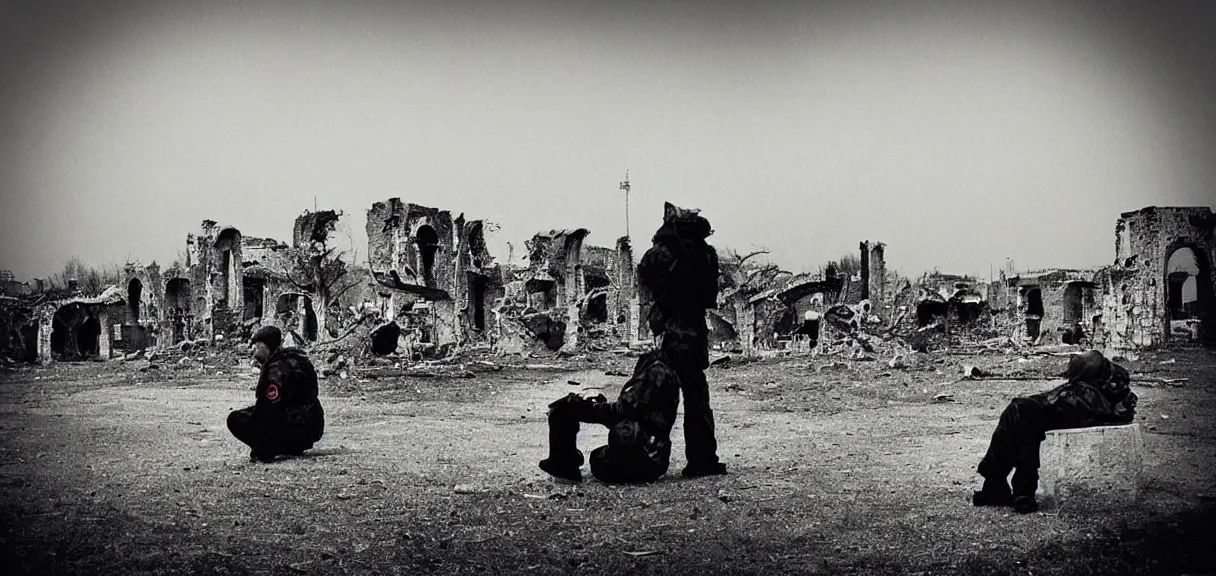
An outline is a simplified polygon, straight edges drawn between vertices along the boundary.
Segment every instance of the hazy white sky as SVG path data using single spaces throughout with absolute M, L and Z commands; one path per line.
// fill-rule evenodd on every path
M 812 269 L 869 239 L 887 242 L 888 266 L 910 273 L 929 269 L 983 275 L 1012 257 L 1018 268 L 1099 266 L 1111 263 L 1118 213 L 1152 205 L 1212 205 L 1216 183 L 1216 78 L 1213 3 L 1152 3 L 1169 8 L 1132 8 L 1116 2 L 899 2 L 771 3 L 513 2 L 153 2 L 87 3 L 30 1 L 0 3 L 0 265 L 22 278 L 54 272 L 72 254 L 94 263 L 170 261 L 205 217 L 236 225 L 247 235 L 289 239 L 293 218 L 314 204 L 350 212 L 360 254 L 365 255 L 364 214 L 372 202 L 395 196 L 503 225 L 491 247 L 499 257 L 540 229 L 587 227 L 593 244 L 610 245 L 625 231 L 620 181 L 631 170 L 631 229 L 636 244 L 646 246 L 666 201 L 701 208 L 717 231 L 711 242 L 740 249 L 771 247 L 773 260 L 792 270 Z

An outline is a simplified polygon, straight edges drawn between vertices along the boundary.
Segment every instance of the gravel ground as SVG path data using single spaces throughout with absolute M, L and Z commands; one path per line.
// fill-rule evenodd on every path
M 1 561 L 9 573 L 438 574 L 482 573 L 591 574 L 779 573 L 844 574 L 1165 574 L 1216 572 L 1210 537 L 1213 517 L 1200 495 L 1216 494 L 1215 353 L 1195 349 L 1145 355 L 1132 364 L 1147 448 L 1145 483 L 1137 502 L 1113 501 L 1106 512 L 1048 511 L 1022 516 L 1005 509 L 976 509 L 968 501 L 978 482 L 973 468 L 984 451 L 1000 410 L 1015 395 L 1050 388 L 1067 359 L 1048 355 L 918 355 L 896 369 L 886 363 L 790 357 L 710 369 L 721 456 L 731 469 L 729 476 L 683 480 L 683 438 L 677 422 L 671 475 L 653 484 L 629 487 L 554 482 L 535 466 L 545 451 L 545 404 L 568 391 L 597 387 L 613 397 L 626 379 L 604 371 L 630 369 L 633 359 L 605 354 L 593 371 L 585 361 L 564 371 L 470 366 L 474 378 L 404 378 L 382 369 L 376 378 L 322 381 L 328 428 L 322 441 L 304 457 L 254 465 L 224 426 L 227 411 L 252 403 L 253 372 L 231 361 L 150 368 L 147 361 L 65 364 L 0 372 Z M 1018 380 L 961 379 L 964 363 Z M 583 431 L 584 452 L 606 441 L 603 428 Z

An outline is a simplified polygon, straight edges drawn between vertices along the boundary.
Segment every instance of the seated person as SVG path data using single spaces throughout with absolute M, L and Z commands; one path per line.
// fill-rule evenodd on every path
M 670 433 L 675 421 L 680 395 L 679 379 L 660 350 L 654 350 L 639 358 L 632 376 L 623 388 L 616 402 L 607 402 L 603 395 L 588 399 L 573 393 L 550 404 L 548 417 L 550 442 L 549 458 L 540 461 L 539 468 L 556 477 L 576 481 L 582 480 L 580 468 L 584 461 L 582 452 L 577 449 L 576 440 L 581 422 L 605 425 L 609 429 L 608 444 L 595 449 L 590 456 L 591 473 L 597 478 L 607 483 L 632 483 L 653 481 L 665 474 L 668 468 L 671 448 Z
M 259 330 L 251 339 L 254 360 L 261 365 L 260 378 L 256 390 L 256 404 L 247 408 L 231 412 L 227 420 L 228 428 L 235 437 L 251 447 L 250 460 L 268 462 L 280 455 L 300 455 L 322 437 L 324 429 L 324 413 L 318 398 L 318 382 L 314 367 L 304 352 L 297 348 L 281 348 L 282 334 L 278 327 L 268 326 Z
M 1097 350 L 1071 356 L 1065 375 L 1069 381 L 1051 390 L 1013 399 L 1001 415 L 987 452 L 979 464 L 978 473 L 985 478 L 981 491 L 973 493 L 973 504 L 977 506 L 1012 506 L 1020 513 L 1034 512 L 1038 507 L 1034 497 L 1038 485 L 1039 447 L 1047 431 L 1052 430 L 1132 423 L 1138 398 L 1129 388 L 1130 378 L 1126 369 L 1109 361 Z M 1013 469 L 1012 489 L 1006 478 Z

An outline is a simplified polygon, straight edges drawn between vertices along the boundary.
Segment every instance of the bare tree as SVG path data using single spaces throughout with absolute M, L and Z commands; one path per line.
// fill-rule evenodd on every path
M 347 292 L 359 284 L 349 273 L 350 268 L 346 260 L 349 254 L 333 245 L 333 234 L 342 212 L 330 210 L 316 212 L 306 212 L 296 219 L 293 247 L 289 251 L 293 270 L 282 270 L 289 281 L 299 289 L 313 295 L 321 340 L 328 340 L 331 336 L 328 328 L 328 318 L 331 305 Z

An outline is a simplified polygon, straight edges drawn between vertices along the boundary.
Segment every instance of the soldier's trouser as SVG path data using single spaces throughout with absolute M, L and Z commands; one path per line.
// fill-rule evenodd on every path
M 1047 427 L 1044 408 L 1038 401 L 1026 398 L 1015 398 L 1003 411 L 994 432 L 987 452 L 977 467 L 978 473 L 989 480 L 1003 482 L 1012 470 L 1016 469 L 1012 481 L 1013 496 L 1033 496 L 1038 485 L 1039 453 L 1040 442 L 1044 440 Z
M 596 448 L 590 455 L 591 473 L 602 481 L 612 483 L 644 482 L 656 479 L 666 473 L 666 466 L 646 457 L 645 434 L 637 423 L 625 418 L 619 402 L 597 402 L 585 399 L 573 393 L 552 404 L 548 417 L 550 446 L 549 459 L 554 462 L 581 463 L 581 455 L 577 449 L 577 435 L 581 423 L 600 424 L 609 428 L 609 445 Z
M 678 317 L 667 320 L 662 333 L 662 349 L 679 377 L 684 404 L 684 433 L 686 444 L 686 457 L 690 468 L 712 467 L 718 463 L 717 448 L 713 411 L 710 405 L 709 389 L 705 371 L 708 366 L 708 332 L 703 313 L 698 317 Z
M 253 417 L 254 407 L 247 408 L 231 412 L 227 419 L 228 428 L 234 437 L 251 447 L 264 457 L 271 457 L 282 454 L 297 455 L 312 447 L 323 434 L 323 416 L 307 423 L 298 417 L 277 423 L 260 422 Z M 313 412 L 320 413 L 320 406 L 315 406 Z

